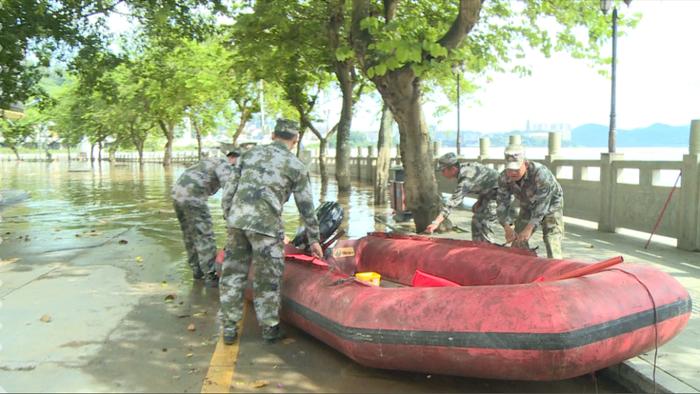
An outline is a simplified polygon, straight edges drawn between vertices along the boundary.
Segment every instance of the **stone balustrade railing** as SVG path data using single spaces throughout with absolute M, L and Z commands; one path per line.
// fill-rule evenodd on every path
M 561 135 L 555 131 L 549 134 L 548 155 L 542 160 L 536 160 L 548 166 L 557 177 L 564 190 L 566 216 L 597 222 L 599 231 L 612 232 L 622 228 L 650 233 L 671 192 L 676 179 L 681 174 L 677 187 L 670 200 L 656 234 L 676 238 L 680 249 L 700 251 L 700 120 L 693 120 L 691 124 L 688 154 L 684 155 L 682 161 L 640 161 L 625 160 L 622 154 L 602 153 L 600 160 L 576 160 L 561 156 Z M 373 183 L 375 178 L 376 159 L 373 155 L 373 149 L 357 149 L 356 155 L 349 160 L 352 179 Z M 503 158 L 491 158 L 488 154 L 490 143 L 488 138 L 481 138 L 479 156 L 461 160 L 475 160 L 502 171 L 505 165 Z M 444 193 L 451 193 L 456 185 L 456 180 L 447 180 L 436 173 L 439 190 Z M 334 175 L 335 159 L 330 157 L 326 159 L 329 175 Z M 318 161 L 316 157 L 312 161 L 312 170 L 318 171 Z M 513 135 L 510 143 L 520 143 L 520 136 Z M 399 158 L 393 158 L 392 165 L 400 164 Z M 436 144 L 433 150 L 436 157 L 439 148 Z

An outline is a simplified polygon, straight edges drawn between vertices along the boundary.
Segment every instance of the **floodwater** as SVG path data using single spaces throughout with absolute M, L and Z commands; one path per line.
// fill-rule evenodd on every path
M 3 333 L 1 342 L 3 355 L 0 359 L 0 391 L 198 391 L 205 376 L 218 334 L 215 316 L 218 305 L 218 292 L 192 283 L 179 228 L 170 197 L 170 187 L 186 167 L 175 165 L 170 170 L 155 164 L 140 168 L 136 164 L 91 166 L 84 162 L 60 162 L 46 163 L 0 162 L 0 190 L 15 189 L 27 191 L 31 196 L 28 200 L 0 208 L 0 277 L 0 317 Z M 309 383 L 319 371 L 306 373 L 302 364 L 285 368 L 299 368 L 302 381 L 287 385 L 290 391 L 316 386 L 321 391 L 380 391 L 405 390 L 413 391 L 618 392 L 623 389 L 610 382 L 590 376 L 551 383 L 486 381 L 447 377 L 434 377 L 362 368 L 312 338 L 299 334 L 297 347 L 303 345 L 301 352 L 316 360 L 332 360 L 333 366 L 351 372 L 346 383 L 335 372 L 315 382 Z M 371 186 L 357 186 L 349 193 L 339 196 L 334 183 L 321 190 L 319 178 L 312 178 L 312 188 L 316 202 L 339 200 L 346 210 L 343 226 L 349 237 L 360 237 L 371 231 L 385 231 L 382 224 L 391 212 L 388 206 L 374 207 Z M 218 193 L 209 201 L 219 247 L 223 245 L 225 232 Z M 291 200 L 285 207 L 286 235 L 293 237 L 299 222 L 294 204 Z M 253 374 L 251 365 L 239 359 L 240 374 Z

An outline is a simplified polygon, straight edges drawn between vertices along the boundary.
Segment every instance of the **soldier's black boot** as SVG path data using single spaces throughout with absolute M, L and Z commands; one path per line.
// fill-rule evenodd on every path
M 193 279 L 195 280 L 199 280 L 204 279 L 205 275 L 203 271 L 200 270 L 202 269 L 198 269 L 195 271 L 193 271 Z
M 235 323 L 226 323 L 223 330 L 223 336 L 224 344 L 227 345 L 231 345 L 236 341 L 237 337 L 237 327 Z
M 285 334 L 280 325 L 278 324 L 273 326 L 267 326 L 263 327 L 262 334 L 263 339 L 266 343 L 271 344 L 283 338 L 284 338 Z
M 217 288 L 219 284 L 219 279 L 215 272 L 210 272 L 206 275 L 205 282 L 206 287 L 213 288 Z

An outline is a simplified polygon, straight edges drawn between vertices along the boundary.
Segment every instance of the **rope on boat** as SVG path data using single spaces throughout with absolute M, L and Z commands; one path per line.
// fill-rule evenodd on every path
M 614 270 L 622 272 L 633 277 L 636 281 L 642 285 L 647 293 L 652 303 L 653 309 L 654 345 L 654 349 L 653 368 L 652 372 L 653 390 L 653 394 L 657 394 L 656 373 L 657 366 L 658 346 L 658 320 L 657 309 L 655 301 L 651 292 L 647 286 L 634 274 L 625 270 L 618 268 L 614 268 L 610 270 Z

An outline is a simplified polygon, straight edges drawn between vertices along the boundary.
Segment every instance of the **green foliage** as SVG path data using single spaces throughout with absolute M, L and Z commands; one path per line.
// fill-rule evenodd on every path
M 326 10 L 322 2 L 315 2 L 280 0 L 272 0 L 263 2 L 256 2 L 252 13 L 239 15 L 233 28 L 232 39 L 241 61 L 245 63 L 255 79 L 261 79 L 279 86 L 284 92 L 284 97 L 297 112 L 296 118 L 304 122 L 312 113 L 319 91 L 330 83 L 332 70 L 328 60 L 338 55 L 329 49 L 324 26 Z M 341 56 L 347 56 L 347 50 L 339 52 Z
M 2 53 L 0 60 L 0 108 L 18 102 L 23 102 L 29 97 L 43 94 L 38 84 L 49 66 L 59 61 L 74 61 L 73 70 L 83 73 L 87 70 L 95 70 L 94 64 L 115 64 L 116 59 L 104 50 L 114 39 L 107 34 L 106 18 L 120 7 L 125 7 L 133 22 L 138 22 L 147 33 L 154 37 L 172 36 L 202 39 L 210 35 L 215 29 L 215 16 L 236 11 L 238 7 L 234 2 L 225 2 L 231 6 L 227 7 L 219 0 L 34 0 L 1 0 L 0 5 L 0 46 Z M 97 79 L 101 74 L 85 74 L 84 79 Z
M 398 3 L 395 16 L 389 21 L 385 20 L 382 14 L 372 14 L 361 21 L 360 26 L 371 36 L 368 44 L 366 75 L 371 78 L 384 76 L 388 72 L 409 67 L 417 77 L 424 81 L 423 90 L 428 93 L 438 88 L 444 90 L 451 99 L 455 100 L 455 66 L 462 69 L 461 88 L 464 93 L 475 92 L 478 87 L 477 81 L 492 72 L 511 72 L 527 76 L 530 72 L 529 66 L 522 61 L 529 47 L 538 50 L 548 57 L 555 51 L 569 52 L 573 57 L 585 59 L 595 66 L 604 66 L 610 60 L 600 54 L 601 47 L 610 37 L 610 21 L 600 11 L 598 1 L 532 0 L 521 2 L 506 0 L 491 0 L 483 2 L 477 25 L 461 41 L 460 45 L 453 48 L 446 48 L 441 41 L 457 16 L 460 2 L 452 0 L 420 0 Z M 627 8 L 621 7 L 620 34 L 637 24 L 638 16 L 623 15 Z M 383 1 L 373 1 L 371 6 L 381 9 Z
M 29 140 L 36 136 L 36 129 L 41 120 L 41 116 L 36 110 L 28 110 L 23 118 L 15 120 L 0 118 L 0 134 L 3 140 L 3 144 L 14 151 L 22 144 L 29 141 Z

